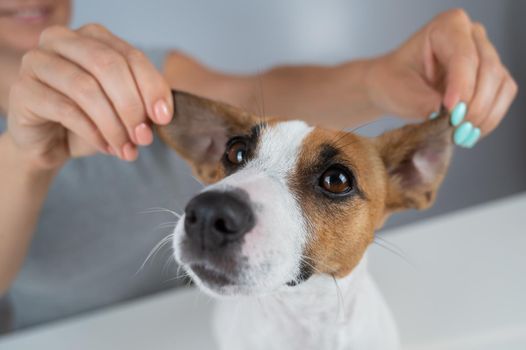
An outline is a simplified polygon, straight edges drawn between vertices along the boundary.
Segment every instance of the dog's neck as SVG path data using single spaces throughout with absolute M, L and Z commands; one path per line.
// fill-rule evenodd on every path
M 306 323 L 314 325 L 318 327 L 322 324 L 328 324 L 332 323 L 332 326 L 346 322 L 350 316 L 347 312 L 351 308 L 357 296 L 361 286 L 368 277 L 365 258 L 355 267 L 351 274 L 343 278 L 337 279 L 331 276 L 325 275 L 314 275 L 308 280 L 294 287 L 286 287 L 275 295 L 262 298 L 262 302 L 270 304 L 277 304 L 281 311 L 280 313 L 285 317 L 290 316 L 302 323 Z
M 248 343 L 241 344 L 225 340 L 231 349 L 256 348 L 253 344 L 265 344 L 265 349 L 309 349 L 338 349 L 361 348 L 360 345 L 371 344 L 371 338 L 375 338 L 375 334 L 383 334 L 385 338 L 380 340 L 379 349 L 390 349 L 398 342 L 391 337 L 396 337 L 396 332 L 389 312 L 366 268 L 365 257 L 347 278 L 335 279 L 329 276 L 315 275 L 308 280 L 294 287 L 285 287 L 275 294 L 257 297 L 245 297 L 224 303 L 220 309 L 219 315 L 223 320 L 222 324 L 228 320 L 238 325 L 236 329 L 244 334 L 240 341 L 247 340 Z M 240 337 L 227 332 L 225 339 L 235 339 Z M 290 344 L 290 339 L 294 339 L 294 345 Z

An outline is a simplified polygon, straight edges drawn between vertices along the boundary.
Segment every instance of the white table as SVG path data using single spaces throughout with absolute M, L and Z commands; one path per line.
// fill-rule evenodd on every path
M 463 349 L 526 349 L 526 193 L 422 222 L 380 234 L 390 243 L 379 242 L 403 251 L 404 259 L 388 250 L 374 244 L 370 250 L 370 267 L 398 321 L 405 349 Z M 51 349 L 55 350 L 68 349 L 128 349 L 181 349 L 210 350 L 215 348 L 210 333 L 209 317 L 213 301 L 195 290 L 189 289 L 165 293 L 90 314 L 0 338 L 0 349 Z

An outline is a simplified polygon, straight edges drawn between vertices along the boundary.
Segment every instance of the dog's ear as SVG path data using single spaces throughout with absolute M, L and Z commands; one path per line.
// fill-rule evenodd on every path
M 433 120 L 429 120 L 420 124 L 412 124 L 380 135 L 375 141 L 387 172 L 387 181 L 386 214 L 396 211 L 410 208 L 419 209 L 425 209 L 433 204 L 437 191 L 445 176 L 452 156 L 453 148 L 452 135 L 453 129 L 449 124 L 447 112 L 442 111 L 440 116 Z
M 216 181 L 221 177 L 220 162 L 225 150 L 225 146 L 229 138 L 238 134 L 246 134 L 255 123 L 255 118 L 251 115 L 232 106 L 187 93 L 174 90 L 172 92 L 174 103 L 174 116 L 170 124 L 158 127 L 158 131 L 162 140 L 177 151 L 184 159 L 190 162 L 196 175 L 207 184 Z

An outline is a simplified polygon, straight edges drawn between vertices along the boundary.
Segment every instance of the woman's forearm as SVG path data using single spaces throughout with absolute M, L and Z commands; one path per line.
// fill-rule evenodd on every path
M 261 73 L 246 75 L 234 75 L 211 70 L 189 56 L 177 52 L 169 55 L 165 63 L 165 76 L 172 87 L 228 103 L 248 110 L 255 114 L 304 119 L 309 123 L 327 125 L 340 128 L 349 127 L 370 121 L 382 114 L 373 104 L 369 94 L 368 74 L 373 60 L 358 60 L 334 66 L 285 66 L 277 67 Z
M 327 125 L 340 128 L 349 127 L 370 121 L 381 114 L 372 103 L 368 92 L 366 79 L 370 61 L 355 61 L 335 66 L 286 66 L 274 68 L 258 76 L 247 77 L 247 90 L 250 92 L 245 95 L 244 107 L 248 108 L 255 113 L 263 113 L 267 115 L 282 116 L 294 118 L 301 118 L 312 124 Z
M 0 296 L 5 292 L 16 275 L 23 261 L 44 200 L 55 172 L 47 171 L 36 171 L 19 157 L 18 152 L 9 135 L 5 133 L 0 135 Z

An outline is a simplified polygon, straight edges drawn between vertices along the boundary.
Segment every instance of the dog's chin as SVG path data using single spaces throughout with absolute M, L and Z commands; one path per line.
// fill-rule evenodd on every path
M 204 292 L 214 297 L 222 298 L 226 297 L 247 296 L 259 296 L 272 293 L 277 288 L 266 288 L 261 285 L 263 284 L 249 284 L 212 267 L 201 264 L 192 264 L 186 266 L 185 269 L 196 285 Z

